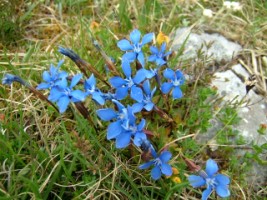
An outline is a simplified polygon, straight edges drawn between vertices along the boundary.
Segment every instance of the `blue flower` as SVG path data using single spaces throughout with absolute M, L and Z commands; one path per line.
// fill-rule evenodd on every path
M 143 84 L 143 87 L 144 95 L 141 88 L 137 87 L 133 87 L 132 89 L 132 93 L 131 97 L 138 102 L 133 105 L 136 109 L 141 111 L 144 107 L 145 110 L 150 111 L 153 109 L 154 105 L 153 101 L 152 103 L 152 98 L 156 90 L 156 86 L 151 92 L 150 87 L 150 85 L 149 80 L 145 80 Z
M 53 87 L 57 85 L 60 81 L 68 76 L 67 72 L 63 71 L 59 71 L 59 69 L 63 63 L 64 61 L 65 60 L 61 60 L 56 67 L 52 64 L 50 66 L 50 71 L 44 71 L 43 74 L 43 79 L 45 82 L 40 83 L 37 87 L 36 89 L 39 90 L 48 89 Z
M 122 51 L 126 51 L 127 52 L 123 55 L 122 60 L 127 60 L 130 62 L 134 61 L 136 59 L 139 61 L 143 68 L 145 64 L 145 60 L 144 55 L 142 51 L 142 47 L 146 44 L 152 41 L 154 36 L 154 33 L 149 33 L 143 36 L 142 40 L 140 43 L 141 35 L 141 34 L 139 30 L 135 29 L 130 34 L 130 38 L 131 44 L 128 40 L 124 39 L 120 40 L 117 44 L 117 45 Z
M 61 113 L 65 112 L 70 102 L 74 102 L 74 103 L 82 101 L 85 99 L 86 95 L 87 94 L 80 90 L 73 90 L 73 87 L 79 82 L 82 77 L 82 74 L 77 74 L 72 78 L 70 86 L 68 86 L 68 83 L 66 79 L 65 78 L 61 80 L 61 81 L 57 83 L 57 86 L 51 88 L 50 94 L 48 98 L 48 99 L 53 102 L 56 102 L 59 108 L 60 113 Z
M 165 82 L 161 85 L 161 89 L 164 94 L 168 93 L 173 87 L 172 95 L 174 99 L 178 99 L 182 97 L 183 95 L 181 90 L 180 87 L 184 82 L 184 77 L 181 71 L 177 69 L 175 73 L 172 69 L 167 68 L 164 72 L 164 74 L 163 74 L 165 78 L 170 79 L 170 82 Z
M 109 124 L 107 132 L 107 138 L 108 140 L 116 138 L 123 130 L 123 127 L 126 127 L 130 120 L 131 123 L 135 121 L 136 119 L 137 118 L 133 115 L 136 111 L 129 106 L 127 108 L 117 100 L 113 100 L 112 99 L 113 103 L 115 103 L 118 110 L 117 112 L 113 109 L 112 108 L 100 109 L 96 111 L 97 114 L 99 118 L 104 121 L 117 120 Z
M 132 74 L 130 64 L 128 61 L 123 61 L 122 64 L 122 68 L 126 78 L 124 79 L 118 76 L 112 77 L 109 81 L 114 88 L 116 88 L 116 93 L 115 95 L 118 100 L 122 100 L 123 99 L 127 96 L 129 88 L 130 89 L 132 89 L 133 86 L 140 83 L 146 78 L 147 74 L 147 70 L 143 69 L 138 70 L 134 78 L 131 77 Z M 132 95 L 132 90 L 131 93 Z
M 105 97 L 104 99 L 102 92 L 96 87 L 96 81 L 94 76 L 93 74 L 85 81 L 84 86 L 84 88 L 87 95 L 91 95 L 93 100 L 94 100 L 101 105 L 104 105 L 105 101 Z
M 23 85 L 27 85 L 27 83 L 22 79 L 18 76 L 11 74 L 5 74 L 3 78 L 2 79 L 2 84 L 10 85 L 14 82 L 17 82 Z
M 166 64 L 165 58 L 172 53 L 170 52 L 165 53 L 166 47 L 166 43 L 163 43 L 160 49 L 160 51 L 157 47 L 153 46 L 150 47 L 150 50 L 152 54 L 153 55 L 149 56 L 148 61 L 153 62 L 155 62 L 158 67 L 162 66 L 162 65 Z
M 202 200 L 207 200 L 214 189 L 220 197 L 226 197 L 230 196 L 230 192 L 228 186 L 230 182 L 230 178 L 222 174 L 217 174 L 218 170 L 218 166 L 216 162 L 214 160 L 210 159 L 209 159 L 206 164 L 206 169 L 205 171 L 201 170 L 199 174 L 200 174 L 200 176 L 194 175 L 189 175 L 188 179 L 190 183 L 194 188 L 201 187 L 205 185 L 206 185 L 207 189 L 202 193 Z
M 170 159 L 172 155 L 169 151 L 164 151 L 158 156 L 154 149 L 152 147 L 151 149 L 151 153 L 154 158 L 154 159 L 150 161 L 139 166 L 139 169 L 146 169 L 153 165 L 154 165 L 154 167 L 151 172 L 151 175 L 152 179 L 157 180 L 161 177 L 162 173 L 163 174 L 167 176 L 171 176 L 172 174 L 172 170 L 171 166 L 167 163 Z

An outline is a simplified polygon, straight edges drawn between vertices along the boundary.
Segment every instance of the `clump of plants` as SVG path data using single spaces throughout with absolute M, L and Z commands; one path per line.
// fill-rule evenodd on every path
M 174 170 L 171 166 L 170 162 L 172 155 L 168 142 L 171 139 L 166 139 L 166 144 L 162 146 L 163 141 L 159 141 L 159 138 L 154 127 L 170 127 L 175 130 L 180 126 L 179 122 L 171 114 L 176 107 L 179 106 L 179 101 L 184 95 L 182 91 L 186 82 L 184 74 L 181 69 L 176 69 L 168 64 L 168 60 L 172 53 L 167 50 L 167 43 L 163 40 L 147 48 L 148 44 L 151 44 L 155 38 L 154 33 L 149 33 L 142 36 L 140 31 L 136 29 L 130 33 L 129 40 L 125 39 L 120 40 L 117 44 L 118 48 L 125 53 L 121 57 L 120 62 L 115 63 L 114 59 L 109 57 L 102 49 L 98 42 L 94 39 L 93 44 L 101 54 L 105 60 L 106 74 L 101 73 L 89 63 L 80 58 L 75 52 L 67 48 L 59 47 L 59 52 L 68 57 L 78 66 L 82 73 L 74 75 L 60 69 L 64 61 L 59 61 L 58 66 L 51 65 L 49 71 L 44 71 L 42 76 L 43 80 L 36 88 L 32 86 L 20 77 L 10 74 L 6 74 L 3 78 L 2 83 L 10 85 L 15 81 L 25 86 L 29 89 L 41 99 L 53 106 L 60 113 L 66 113 L 71 105 L 85 118 L 96 133 L 103 130 L 103 123 L 106 130 L 106 139 L 115 142 L 116 149 L 126 149 L 124 148 L 136 149 L 130 156 L 135 156 L 140 152 L 143 163 L 138 166 L 139 170 L 144 170 L 151 169 L 150 175 L 153 180 L 158 180 L 163 176 L 168 177 L 172 175 Z M 227 197 L 230 195 L 229 186 L 230 180 L 228 176 L 221 174 L 217 174 L 219 169 L 217 163 L 211 159 L 207 160 L 205 172 L 198 166 L 186 157 L 182 157 L 188 167 L 196 175 L 188 175 L 189 184 L 195 188 L 206 186 L 201 199 L 207 199 L 214 190 L 221 197 Z M 93 119 L 91 111 L 95 110 L 98 117 L 102 122 Z M 85 104 L 88 98 L 92 99 L 95 104 Z M 50 95 L 46 96 L 39 91 L 48 90 Z

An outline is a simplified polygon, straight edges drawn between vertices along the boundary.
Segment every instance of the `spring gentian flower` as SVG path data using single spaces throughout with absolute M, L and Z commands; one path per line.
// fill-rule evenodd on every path
M 147 70 L 143 69 L 138 70 L 134 78 L 131 77 L 132 74 L 130 64 L 128 61 L 123 61 L 122 64 L 122 68 L 126 78 L 124 79 L 118 76 L 112 77 L 109 81 L 114 88 L 116 88 L 116 97 L 119 101 L 120 100 L 126 97 L 128 93 L 128 90 L 132 88 L 135 85 L 140 83 L 146 78 L 146 74 Z M 131 92 L 132 94 L 132 91 Z
M 148 61 L 153 62 L 155 62 L 158 67 L 162 66 L 162 65 L 166 64 L 166 62 L 165 58 L 172 53 L 170 52 L 166 52 L 165 54 L 166 48 L 166 43 L 163 43 L 161 46 L 160 51 L 157 47 L 153 46 L 150 47 L 150 50 L 152 54 L 153 55 L 149 56 Z
M 3 78 L 2 79 L 2 84 L 9 85 L 10 85 L 14 82 L 17 82 L 23 85 L 26 85 L 27 84 L 23 79 L 18 76 L 11 74 L 5 74 Z
M 165 78 L 170 79 L 170 82 L 166 82 L 162 84 L 161 89 L 164 94 L 168 93 L 173 87 L 172 95 L 174 99 L 178 99 L 182 97 L 183 95 L 181 90 L 180 87 L 184 82 L 184 77 L 181 71 L 177 69 L 175 73 L 172 69 L 167 68 L 164 72 L 163 74 Z
M 63 63 L 64 61 L 65 60 L 61 60 L 56 67 L 52 64 L 50 65 L 50 69 L 48 73 L 48 71 L 44 71 L 43 74 L 43 79 L 45 82 L 40 83 L 37 87 L 36 89 L 39 90 L 48 89 L 53 87 L 57 85 L 60 81 L 68 76 L 67 72 L 63 71 L 59 71 L 59 69 Z
M 172 155 L 169 151 L 164 151 L 158 156 L 154 149 L 152 147 L 151 149 L 151 153 L 154 159 L 150 161 L 139 166 L 139 169 L 146 169 L 150 167 L 152 165 L 154 165 L 154 167 L 151 172 L 151 175 L 152 179 L 157 180 L 161 177 L 162 173 L 163 174 L 167 176 L 171 176 L 172 174 L 172 170 L 171 166 L 167 163 L 170 159 Z
M 141 34 L 139 30 L 135 29 L 130 34 L 130 38 L 131 44 L 128 40 L 124 39 L 120 40 L 117 44 L 117 45 L 122 51 L 126 51 L 127 52 L 123 55 L 122 60 L 127 60 L 130 62 L 134 61 L 136 59 L 139 61 L 143 68 L 145 64 L 145 60 L 144 55 L 142 51 L 142 47 L 146 44 L 152 41 L 154 36 L 154 33 L 149 33 L 143 36 L 142 40 L 140 43 L 141 35 Z
M 112 102 L 116 104 L 118 111 L 113 110 L 115 109 L 110 108 L 100 109 L 96 111 L 97 114 L 100 119 L 104 121 L 117 120 L 109 124 L 107 131 L 107 138 L 108 140 L 113 139 L 120 134 L 123 130 L 123 126 L 125 126 L 126 127 L 130 120 L 131 122 L 134 121 L 135 121 L 136 117 L 135 118 L 134 114 L 136 111 L 131 108 L 133 107 L 128 106 L 127 108 L 117 100 L 112 100 Z
M 101 105 L 104 105 L 105 101 L 105 100 L 102 93 L 96 86 L 96 81 L 93 73 L 84 83 L 84 88 L 87 95 L 91 95 L 93 100 L 94 100 Z
M 156 90 L 156 86 L 151 92 L 150 87 L 150 85 L 149 80 L 145 80 L 143 84 L 143 92 L 141 88 L 137 87 L 133 87 L 132 90 L 132 95 L 131 97 L 138 102 L 133 105 L 133 107 L 136 107 L 136 110 L 140 110 L 140 111 L 144 108 L 145 110 L 150 111 L 153 109 L 154 105 L 153 101 L 152 103 L 152 98 Z M 143 93 L 144 90 L 144 95 Z
M 209 159 L 206 164 L 206 169 L 205 171 L 201 170 L 199 174 L 199 176 L 195 175 L 189 175 L 188 179 L 190 183 L 194 188 L 201 187 L 206 185 L 207 189 L 202 193 L 202 200 L 207 200 L 214 189 L 220 197 L 226 197 L 230 196 L 230 192 L 228 186 L 230 182 L 230 178 L 222 174 L 217 174 L 218 170 L 218 166 L 216 162 L 214 160 L 210 159 Z
M 82 74 L 77 74 L 72 78 L 70 86 L 68 86 L 68 83 L 66 79 L 65 78 L 61 80 L 61 81 L 57 83 L 57 86 L 51 88 L 50 94 L 48 98 L 48 99 L 53 102 L 56 102 L 59 108 L 60 113 L 61 113 L 65 112 L 70 102 L 74 102 L 74 103 L 82 101 L 85 99 L 86 95 L 87 94 L 80 90 L 73 90 L 73 87 L 79 82 L 82 77 Z

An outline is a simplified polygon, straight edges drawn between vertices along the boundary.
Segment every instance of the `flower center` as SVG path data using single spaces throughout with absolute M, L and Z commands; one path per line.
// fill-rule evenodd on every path
M 134 84 L 134 83 L 131 77 L 127 78 L 129 79 L 126 79 L 128 83 L 127 84 L 127 85 L 130 89 Z
M 209 187 L 215 188 L 216 184 L 217 186 L 217 181 L 216 183 L 215 178 L 206 178 L 206 183 L 208 187 L 211 186 Z
M 176 79 L 173 81 L 172 81 L 174 86 L 178 86 L 181 85 L 181 80 L 179 79 L 180 80 Z
M 159 158 L 156 158 L 156 160 L 155 158 L 153 162 L 155 166 L 161 166 L 162 162 Z
M 134 50 L 133 48 L 134 52 L 139 53 L 141 51 L 141 47 L 140 43 L 135 44 L 132 46 L 134 46 Z

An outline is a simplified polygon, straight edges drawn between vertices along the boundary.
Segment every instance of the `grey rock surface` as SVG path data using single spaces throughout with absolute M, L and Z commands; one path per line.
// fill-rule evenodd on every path
M 224 61 L 228 62 L 232 60 L 242 48 L 239 44 L 232 42 L 228 40 L 224 37 L 216 33 L 213 34 L 203 33 L 200 34 L 192 33 L 190 28 L 186 27 L 187 28 L 181 28 L 176 31 L 173 38 L 173 41 L 171 49 L 173 51 L 178 51 L 182 46 L 185 41 L 185 50 L 183 54 L 182 59 L 192 59 L 197 57 L 197 51 L 202 48 L 203 51 L 209 56 L 211 60 L 214 60 L 218 62 Z M 210 48 L 207 48 L 208 44 L 211 44 Z
M 232 66 L 230 70 L 215 73 L 210 87 L 216 87 L 218 95 L 222 100 L 220 106 L 229 105 L 240 102 L 237 108 L 237 114 L 241 119 L 239 123 L 232 128 L 240 134 L 246 142 L 246 148 L 242 149 L 237 148 L 235 152 L 237 156 L 243 156 L 251 148 L 253 144 L 261 145 L 267 142 L 267 135 L 260 135 L 257 130 L 258 130 L 261 124 L 267 124 L 267 105 L 266 100 L 262 96 L 258 95 L 252 90 L 250 90 L 247 95 L 246 89 L 246 85 L 243 81 L 248 79 L 250 75 L 240 64 Z M 185 41 L 185 49 L 182 56 L 182 60 L 193 59 L 197 57 L 197 51 L 201 48 L 209 56 L 209 60 L 219 62 L 223 61 L 228 62 L 242 50 L 242 47 L 238 44 L 230 41 L 221 35 L 217 34 L 200 33 L 202 34 L 192 33 L 190 28 L 180 28 L 174 34 L 172 46 L 172 51 L 179 51 Z M 215 116 L 210 122 L 212 126 L 205 134 L 199 134 L 196 138 L 199 143 L 208 144 L 212 151 L 218 148 L 216 141 L 216 134 L 223 128 L 223 124 Z M 247 177 L 247 181 L 251 183 L 256 189 L 261 185 L 267 182 L 267 166 L 262 166 L 255 162 L 256 163 L 252 163 L 252 168 L 250 173 Z M 263 159 L 267 159 L 267 151 L 266 154 L 261 156 Z M 207 49 L 208 44 L 212 44 Z
M 267 143 L 267 135 L 260 135 L 257 130 L 258 130 L 261 124 L 267 124 L 267 119 L 266 115 L 267 111 L 267 104 L 265 100 L 262 96 L 258 95 L 251 89 L 246 95 L 246 87 L 245 83 L 241 81 L 240 76 L 245 79 L 249 77 L 249 75 L 246 71 L 240 64 L 234 66 L 229 70 L 222 72 L 218 72 L 214 74 L 214 78 L 210 86 L 216 86 L 218 95 L 223 98 L 221 106 L 226 105 L 224 104 L 230 105 L 234 103 L 243 102 L 237 107 L 237 111 L 238 115 L 241 119 L 239 123 L 233 126 L 233 129 L 238 131 L 239 134 L 245 139 L 247 148 L 254 144 L 261 145 Z M 256 188 L 267 181 L 267 166 L 262 166 L 256 163 L 253 163 L 250 175 L 246 179 L 251 182 L 255 182 L 254 187 Z M 215 118 L 211 120 L 212 127 L 206 133 L 202 135 L 198 135 L 197 140 L 202 143 L 215 144 L 216 148 L 216 140 L 214 140 L 214 137 L 218 131 L 222 129 L 223 127 L 222 123 L 217 119 Z M 236 155 L 242 157 L 249 149 L 236 149 Z M 264 156 L 264 153 L 261 158 L 266 160 L 267 153 L 266 151 Z

